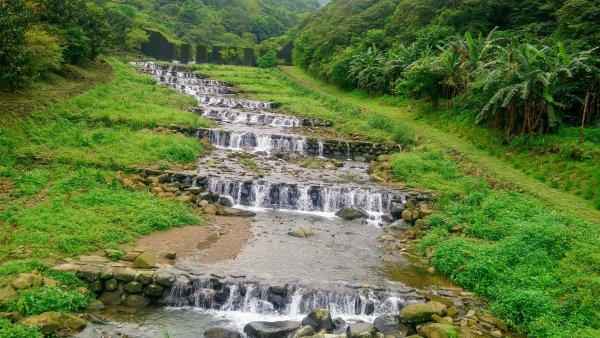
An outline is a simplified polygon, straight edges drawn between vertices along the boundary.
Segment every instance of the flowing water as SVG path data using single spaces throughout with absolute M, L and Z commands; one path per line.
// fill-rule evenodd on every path
M 159 83 L 196 97 L 199 106 L 193 109 L 203 116 L 219 122 L 218 128 L 199 130 L 197 136 L 208 138 L 216 150 L 199 159 L 199 171 L 207 176 L 209 190 L 229 199 L 235 207 L 257 211 L 251 230 L 254 236 L 234 259 L 213 264 L 201 264 L 189 259 L 179 259 L 175 268 L 180 276 L 163 308 L 142 311 L 124 320 L 122 315 L 117 316 L 120 323 L 90 326 L 80 336 L 93 337 L 112 325 L 122 333 L 143 337 L 162 337 L 166 328 L 171 337 L 200 337 L 205 329 L 214 326 L 225 326 L 241 330 L 244 324 L 254 320 L 300 320 L 317 307 L 329 308 L 333 316 L 349 321 L 357 320 L 372 321 L 377 315 L 395 313 L 405 304 L 422 298 L 414 287 L 422 288 L 432 281 L 417 275 L 412 286 L 390 280 L 384 272 L 386 253 L 380 251 L 382 230 L 381 215 L 389 212 L 391 203 L 406 203 L 409 194 L 373 184 L 369 179 L 367 163 L 346 160 L 331 166 L 313 168 L 299 165 L 297 160 L 307 157 L 307 137 L 294 133 L 293 127 L 312 125 L 309 121 L 275 112 L 276 104 L 239 98 L 230 84 L 187 73 L 181 66 L 165 67 L 152 63 L 136 63 L 142 69 L 156 78 Z M 338 209 L 352 204 L 369 212 L 369 220 L 345 221 L 333 215 Z M 314 160 L 325 161 L 323 141 L 319 141 Z M 291 237 L 288 232 L 305 229 L 310 234 L 305 238 Z M 393 264 L 411 269 L 411 262 L 400 261 Z M 346 157 L 350 158 L 350 145 L 346 142 Z

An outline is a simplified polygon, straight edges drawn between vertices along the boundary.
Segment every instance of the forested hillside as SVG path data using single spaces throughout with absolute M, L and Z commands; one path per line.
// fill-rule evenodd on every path
M 348 90 L 359 89 L 375 96 L 390 96 L 401 105 L 412 100 L 421 100 L 428 104 L 417 104 L 421 118 L 428 120 L 432 126 L 459 133 L 479 147 L 503 159 L 548 185 L 582 196 L 600 210 L 600 173 L 596 170 L 600 156 L 599 139 L 600 113 L 600 24 L 600 2 L 592 0 L 541 0 L 496 2 L 477 0 L 472 1 L 400 0 L 337 0 L 307 17 L 291 35 L 295 37 L 294 62 L 314 76 Z
M 477 120 L 500 128 L 506 136 L 517 134 L 535 134 L 555 131 L 562 122 L 575 125 L 591 123 L 600 114 L 598 51 L 587 51 L 598 46 L 600 39 L 600 3 L 592 0 L 547 1 L 543 0 L 494 2 L 490 1 L 383 0 L 338 0 L 313 14 L 302 23 L 297 33 L 294 54 L 295 63 L 321 78 L 346 88 L 359 88 L 374 93 L 388 93 L 406 97 L 423 98 L 436 103 L 441 99 L 463 98 L 463 106 L 477 109 Z
M 300 16 L 304 13 L 314 10 L 320 6 L 318 0 L 177 0 L 173 1 L 155 0 L 93 0 L 104 8 L 113 26 L 126 26 L 125 31 L 138 28 L 146 28 L 158 30 L 173 39 L 190 43 L 242 45 L 251 47 L 258 42 L 285 34 L 288 29 L 297 23 Z M 121 45 L 126 44 L 126 37 L 122 36 L 120 41 Z
M 297 23 L 302 14 L 320 7 L 318 0 L 225 0 L 178 0 L 174 1 L 152 0 L 75 0 L 71 1 L 55 0 L 2 0 L 0 4 L 0 43 L 2 47 L 0 55 L 0 88 L 12 88 L 23 87 L 48 73 L 61 70 L 68 64 L 78 65 L 95 59 L 98 55 L 116 50 L 125 51 L 136 51 L 148 37 L 144 29 L 158 30 L 173 41 L 210 45 L 221 44 L 243 47 L 253 47 L 266 40 L 283 35 L 289 28 Z M 274 42 L 265 42 L 271 47 Z

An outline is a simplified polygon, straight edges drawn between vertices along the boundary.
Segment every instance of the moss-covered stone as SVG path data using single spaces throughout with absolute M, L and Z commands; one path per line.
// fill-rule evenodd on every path
M 401 309 L 399 316 L 401 322 L 407 324 L 417 324 L 426 322 L 431 320 L 433 314 L 437 314 L 439 316 L 444 316 L 447 308 L 445 305 L 434 301 L 430 301 L 426 303 L 419 303 L 411 304 L 407 305 Z

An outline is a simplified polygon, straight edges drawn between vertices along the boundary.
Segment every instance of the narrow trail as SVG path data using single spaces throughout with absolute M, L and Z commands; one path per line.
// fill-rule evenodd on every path
M 315 79 L 299 68 L 286 66 L 279 69 L 292 80 L 309 89 L 359 107 L 366 110 L 370 113 L 378 114 L 387 117 L 429 140 L 435 143 L 448 152 L 457 153 L 466 161 L 474 162 L 502 182 L 513 184 L 523 191 L 539 199 L 554 209 L 579 216 L 600 224 L 600 211 L 593 208 L 587 201 L 574 195 L 549 187 L 545 184 L 536 180 L 498 158 L 494 157 L 483 150 L 478 149 L 474 144 L 456 135 L 438 129 L 417 118 L 416 113 L 403 108 L 393 107 L 384 105 L 375 98 L 357 98 L 350 93 Z

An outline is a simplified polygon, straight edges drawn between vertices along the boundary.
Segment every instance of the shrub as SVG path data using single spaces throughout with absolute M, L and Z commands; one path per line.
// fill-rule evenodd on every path
M 395 83 L 395 93 L 399 95 L 415 98 L 422 98 L 431 102 L 436 106 L 444 92 L 443 82 L 446 76 L 446 72 L 439 64 L 439 59 L 432 57 L 426 57 L 414 63 L 404 71 L 402 77 Z
M 67 312 L 75 312 L 84 309 L 90 300 L 90 296 L 80 294 L 75 290 L 68 291 L 55 287 L 43 287 L 23 291 L 19 294 L 19 298 L 5 305 L 6 310 L 11 311 L 16 311 L 24 315 L 37 315 L 48 311 Z
M 257 64 L 259 68 L 272 68 L 276 66 L 277 64 L 277 56 L 275 51 L 271 49 L 266 54 L 262 56 L 257 58 Z
M 63 48 L 60 44 L 60 39 L 55 35 L 49 32 L 52 30 L 42 25 L 32 25 L 25 34 L 24 50 L 29 56 L 29 62 L 27 66 L 28 72 L 29 75 L 34 78 L 38 77 L 43 72 L 55 70 L 59 70 L 63 61 Z
M 9 320 L 0 319 L 0 337 L 5 338 L 38 338 L 42 337 L 42 336 L 37 327 L 32 327 L 25 325 L 13 325 Z
M 24 67 L 27 62 L 27 57 L 25 52 L 22 47 L 24 41 L 26 29 L 30 19 L 31 13 L 27 8 L 24 0 L 0 0 L 0 7 L 0 39 L 0 86 L 11 89 L 23 86 Z

